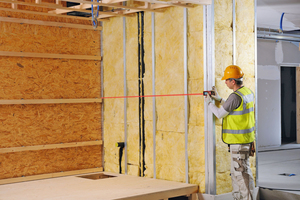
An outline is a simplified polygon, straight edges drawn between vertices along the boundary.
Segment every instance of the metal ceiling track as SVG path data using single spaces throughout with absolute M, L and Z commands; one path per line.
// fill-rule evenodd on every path
M 292 42 L 300 42 L 300 30 L 290 31 L 282 31 L 282 32 L 276 29 L 263 28 L 259 27 L 257 29 L 257 38 L 259 39 L 276 40 Z

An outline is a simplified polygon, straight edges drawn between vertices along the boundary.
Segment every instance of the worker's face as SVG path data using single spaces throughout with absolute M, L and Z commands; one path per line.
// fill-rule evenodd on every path
M 226 79 L 225 82 L 225 83 L 229 89 L 233 89 L 234 83 L 235 85 L 235 80 L 230 79 Z

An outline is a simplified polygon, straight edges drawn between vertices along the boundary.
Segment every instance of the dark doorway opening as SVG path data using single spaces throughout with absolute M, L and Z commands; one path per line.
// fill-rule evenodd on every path
M 282 144 L 291 143 L 296 141 L 296 130 L 297 132 L 296 119 L 296 68 L 294 67 L 281 67 L 281 122 L 282 126 L 281 135 Z

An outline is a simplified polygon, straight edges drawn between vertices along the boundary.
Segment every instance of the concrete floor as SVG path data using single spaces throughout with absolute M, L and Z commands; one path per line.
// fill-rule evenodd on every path
M 258 156 L 258 184 L 260 188 L 268 188 L 277 189 L 281 191 L 295 194 L 299 195 L 299 200 L 300 198 L 300 144 L 287 144 L 279 147 L 273 148 L 263 149 L 259 149 Z M 279 175 L 284 173 L 289 174 L 295 174 L 295 176 L 287 176 Z

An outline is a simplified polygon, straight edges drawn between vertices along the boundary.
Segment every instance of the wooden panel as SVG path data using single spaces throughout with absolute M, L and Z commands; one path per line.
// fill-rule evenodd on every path
M 296 67 L 296 110 L 297 120 L 296 118 L 297 122 L 296 122 L 297 124 L 297 134 L 296 139 L 297 137 L 297 143 L 300 144 L 300 66 L 298 67 Z
M 63 28 L 43 26 L 27 24 L 23 24 L 4 22 L 0 22 L 1 36 L 1 42 L 0 51 L 24 52 L 33 53 L 45 53 L 56 54 L 77 55 L 100 56 L 100 31 L 69 28 Z
M 17 52 L 5 51 L 0 51 L 0 56 L 4 56 L 19 57 L 39 58 L 49 58 L 68 59 L 85 60 L 101 60 L 101 56 L 95 56 L 77 55 L 57 54 L 38 53 Z M 1 18 L 0 20 L 1 22 Z
M 71 60 L 51 59 L 28 58 L 8 57 L 0 57 L 0 64 L 1 68 L 0 75 L 0 99 L 57 99 L 64 98 L 68 99 L 85 98 L 100 98 L 100 61 Z
M 2 179 L 18 177 L 34 175 L 52 173 L 64 171 L 68 171 L 101 167 L 102 165 L 102 145 L 96 146 L 81 147 L 60 149 L 42 150 L 38 151 L 18 152 L 12 153 L 0 154 L 0 179 Z
M 101 172 L 103 171 L 103 168 L 101 167 L 97 168 L 95 168 L 89 169 L 78 170 L 63 172 L 53 173 L 40 175 L 36 175 L 25 177 L 14 178 L 4 179 L 0 180 L 0 185 L 5 184 L 21 182 L 26 181 L 36 180 L 50 178 L 60 177 L 74 175 L 82 174 L 86 173 Z
M 0 106 L 0 124 L 1 122 L 0 131 L 0 148 L 28 146 L 52 144 L 89 141 L 102 140 L 101 127 L 101 104 L 97 103 L 93 104 L 77 104 L 31 105 L 8 105 Z

